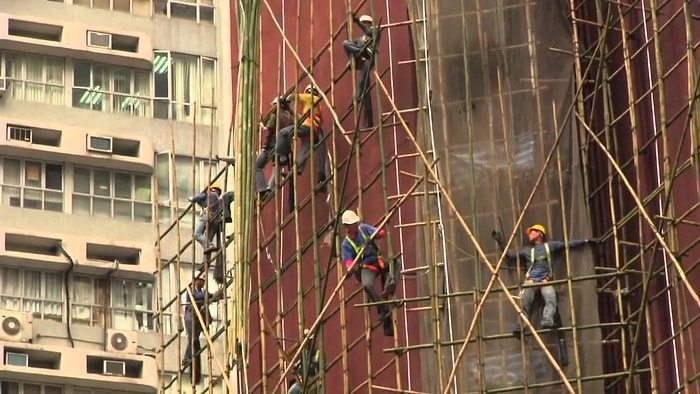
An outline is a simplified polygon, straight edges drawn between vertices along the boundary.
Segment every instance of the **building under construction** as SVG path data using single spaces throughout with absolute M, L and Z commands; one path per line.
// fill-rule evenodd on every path
M 202 0 L 108 1 L 112 10 L 126 1 L 132 14 L 149 8 L 190 22 L 174 22 L 168 37 L 183 34 L 185 23 L 214 23 L 185 37 L 193 45 L 214 31 L 228 36 L 201 41 L 202 49 L 232 59 L 218 59 L 215 84 L 202 83 L 195 99 L 173 82 L 184 74 L 172 53 L 136 46 L 137 53 L 114 60 L 133 67 L 152 66 L 153 107 L 140 116 L 156 118 L 159 77 L 171 86 L 163 123 L 149 125 L 167 134 L 167 140 L 141 146 L 155 151 L 151 165 L 133 167 L 152 176 L 153 245 L 122 229 L 118 233 L 149 244 L 137 256 L 153 258 L 152 312 L 143 314 L 143 331 L 127 352 L 109 336 L 102 339 L 105 352 L 94 353 L 97 343 L 75 345 L 70 327 L 77 314 L 59 318 L 4 301 L 2 319 L 17 311 L 33 312 L 34 336 L 11 335 L 14 325 L 3 325 L 2 393 L 102 393 L 72 386 L 88 382 L 61 360 L 62 345 L 74 360 L 87 358 L 96 390 L 175 393 L 288 393 L 294 383 L 303 393 L 700 393 L 698 359 L 700 232 L 700 75 L 700 2 L 693 0 L 345 0 L 240 0 L 233 2 Z M 306 170 L 277 180 L 271 199 L 259 199 L 253 180 L 261 142 L 260 123 L 269 115 L 271 100 L 304 90 L 309 83 L 316 87 L 323 116 L 322 137 L 312 148 Z M 557 329 L 541 329 L 537 299 L 533 320 L 521 319 L 525 269 L 510 263 L 503 251 L 527 248 L 526 227 L 541 223 L 553 240 L 597 239 L 589 248 L 569 249 L 551 262 L 561 324 Z M 346 233 L 340 219 L 344 210 L 355 210 L 364 221 L 387 231 L 379 244 L 385 256 L 398 256 L 401 267 L 395 298 L 372 303 L 340 261 L 339 250 Z M 235 194 L 230 220 L 214 238 L 226 247 L 204 256 L 192 238 L 199 213 L 186 198 L 215 182 Z M 0 19 L 0 49 L 36 51 L 56 27 L 29 17 Z M 364 35 L 353 18 L 368 14 L 379 28 L 373 37 L 370 67 L 360 69 L 343 51 L 343 41 Z M 67 311 L 82 293 L 68 290 L 85 267 L 49 244 L 41 237 L 42 253 L 70 259 L 61 303 Z M 9 247 L 22 237 L 6 230 L 1 265 L 20 265 L 38 250 L 38 239 L 16 250 Z M 25 131 L 7 120 L 7 140 L 0 145 L 3 156 L 27 155 Z M 204 302 L 216 301 L 184 320 L 199 268 L 208 275 Z M 117 48 L 74 50 L 71 57 L 92 56 L 102 62 L 125 45 L 124 32 L 115 30 Z M 106 331 L 112 320 L 98 317 L 115 308 L 97 295 L 86 318 Z M 28 206 L 4 199 L 9 180 L 3 177 L 3 211 L 15 219 L 7 227 L 20 226 Z M 112 280 L 140 263 L 118 263 L 87 268 Z M 83 260 L 111 260 L 117 247 L 88 245 Z M 390 307 L 393 336 L 386 335 L 374 312 L 378 304 Z M 3 54 L 4 91 L 20 81 Z M 196 77 L 204 82 L 208 57 L 200 52 Z M 201 338 L 187 337 L 187 323 L 205 326 Z M 327 157 L 331 176 L 319 183 L 315 177 Z M 65 325 L 70 342 L 47 341 Z M 233 108 L 211 115 L 215 96 L 220 107 L 233 102 Z M 512 329 L 521 321 L 529 332 L 514 338 Z M 15 291 L 0 278 L 0 298 Z M 53 383 L 34 392 L 24 382 Z M 16 110 L 14 118 L 29 117 L 31 110 Z M 189 344 L 193 362 L 182 363 Z M 97 105 L 100 99 L 93 94 L 84 105 Z M 492 236 L 494 232 L 504 235 L 501 247 Z M 58 151 L 41 148 L 57 159 Z

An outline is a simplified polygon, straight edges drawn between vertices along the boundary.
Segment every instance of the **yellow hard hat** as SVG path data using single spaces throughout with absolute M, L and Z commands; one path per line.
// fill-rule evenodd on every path
M 219 183 L 212 183 L 210 187 L 210 189 L 215 189 L 222 190 L 221 185 L 220 187 Z
M 544 235 L 546 235 L 546 230 L 544 226 L 540 224 L 534 224 L 526 229 L 527 234 L 528 233 L 533 230 L 541 232 Z

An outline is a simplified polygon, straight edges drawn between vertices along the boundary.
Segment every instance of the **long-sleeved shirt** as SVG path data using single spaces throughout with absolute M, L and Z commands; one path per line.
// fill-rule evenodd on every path
M 190 199 L 192 201 L 198 204 L 203 208 L 201 214 L 202 217 L 207 217 L 211 219 L 215 217 L 221 212 L 223 207 L 222 199 L 217 193 L 210 190 L 198 194 Z
M 375 227 L 364 223 L 360 223 L 358 232 L 349 232 L 341 244 L 341 258 L 347 269 L 351 268 L 352 264 L 360 251 L 365 247 L 359 260 L 359 264 L 365 264 L 372 265 L 378 262 L 378 255 L 379 251 L 375 249 L 375 246 L 367 242 L 373 233 L 377 231 Z M 380 230 L 377 234 L 374 239 L 381 239 L 385 234 L 385 230 Z
M 277 108 L 273 106 L 273 109 L 265 125 L 265 129 L 267 130 L 267 134 L 265 137 L 264 146 L 269 146 L 274 139 L 278 131 L 294 123 L 294 117 L 290 110 L 280 108 L 278 114 Z M 277 123 L 279 118 L 279 124 Z
M 206 297 L 204 289 L 190 288 L 194 297 L 195 304 L 200 311 L 205 311 L 205 297 L 209 299 L 213 298 L 213 293 L 208 293 Z M 185 319 L 189 320 L 194 318 L 195 314 L 192 308 L 192 304 L 190 296 L 187 291 L 185 294 L 185 306 L 186 304 L 185 313 Z M 208 316 L 202 316 L 205 318 Z
M 570 240 L 567 244 L 560 241 L 547 241 L 541 244 L 524 248 L 517 252 L 513 251 L 509 251 L 506 256 L 509 260 L 514 260 L 518 258 L 524 263 L 528 270 L 528 278 L 537 282 L 551 276 L 551 259 L 557 254 L 564 250 L 567 246 L 571 249 L 580 247 L 586 244 L 586 240 Z M 549 256 L 548 254 L 546 244 L 549 248 Z

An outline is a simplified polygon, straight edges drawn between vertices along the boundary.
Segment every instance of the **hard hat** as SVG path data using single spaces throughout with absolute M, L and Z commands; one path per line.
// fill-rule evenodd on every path
M 351 210 L 347 210 L 343 212 L 341 220 L 343 225 L 349 225 L 354 224 L 359 222 L 360 220 L 359 216 L 354 212 Z
M 211 184 L 210 189 L 215 189 L 222 190 L 220 185 L 216 182 Z
M 287 106 L 289 103 L 288 101 L 281 97 L 277 97 L 272 100 L 271 105 L 274 106 L 278 104 L 283 107 Z
M 526 229 L 527 234 L 528 233 L 533 230 L 541 232 L 544 235 L 546 235 L 546 230 L 544 226 L 540 224 L 534 224 Z
M 304 92 L 309 93 L 317 93 L 317 90 L 313 84 L 309 84 L 305 86 Z
M 371 24 L 373 24 L 373 19 L 371 16 L 367 15 L 362 15 L 361 17 L 360 15 L 359 21 L 362 23 L 367 22 Z

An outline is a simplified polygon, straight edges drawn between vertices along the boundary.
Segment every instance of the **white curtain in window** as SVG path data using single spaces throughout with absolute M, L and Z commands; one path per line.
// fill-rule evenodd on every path
M 198 69 L 197 65 L 198 61 L 197 57 L 181 55 L 173 55 L 172 69 L 171 96 L 172 103 L 173 119 L 179 121 L 192 121 L 194 113 L 193 103 L 200 101 L 198 95 Z
M 26 270 L 24 273 L 24 281 L 23 294 L 24 300 L 23 311 L 32 313 L 38 317 L 42 316 L 41 306 L 42 292 L 41 293 L 42 277 L 41 272 Z
M 54 105 L 64 105 L 65 101 L 64 86 L 64 81 L 65 65 L 63 59 L 54 59 L 50 58 L 46 60 L 46 103 Z
M 0 268 L 0 304 L 2 309 L 16 311 L 21 311 L 20 297 L 21 292 L 21 283 L 20 270 L 18 269 L 10 268 L 4 267 L 6 268 Z
M 136 330 L 137 326 L 133 310 L 135 295 L 134 282 L 125 280 L 113 280 L 111 284 L 111 301 L 113 309 L 113 327 L 117 329 L 130 330 Z
M 26 76 L 25 89 L 25 100 L 35 102 L 45 102 L 44 93 L 44 62 L 42 58 L 35 56 L 26 56 L 25 61 Z
M 72 318 L 78 320 L 90 322 L 91 312 L 90 304 L 91 306 L 93 304 L 95 297 L 95 290 L 91 278 L 79 276 L 75 276 L 73 279 L 73 295 Z
M 216 94 L 215 88 L 216 86 L 216 78 L 215 61 L 212 59 L 202 58 L 202 65 L 201 93 L 202 101 L 201 103 L 202 111 L 200 118 L 201 123 L 206 125 L 213 124 L 216 104 L 215 100 Z
M 46 272 L 45 275 L 44 316 L 49 319 L 60 320 L 62 319 L 63 301 L 64 292 L 63 287 L 64 278 L 62 273 L 58 273 Z

